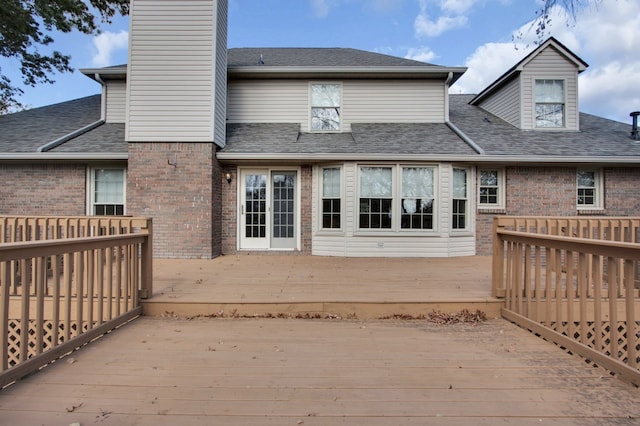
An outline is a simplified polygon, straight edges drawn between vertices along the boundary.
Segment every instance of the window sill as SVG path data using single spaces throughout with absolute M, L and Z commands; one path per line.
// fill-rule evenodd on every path
M 503 207 L 478 207 L 478 211 L 477 209 L 478 214 L 506 214 L 506 209 Z
M 587 209 L 578 209 L 577 212 L 578 215 L 606 215 L 606 212 L 604 208 L 589 208 Z
M 387 230 L 374 231 L 370 230 L 357 230 L 354 234 L 354 236 L 361 237 L 439 237 L 441 236 L 440 232 L 434 230 L 422 231 L 400 230 L 397 231 Z

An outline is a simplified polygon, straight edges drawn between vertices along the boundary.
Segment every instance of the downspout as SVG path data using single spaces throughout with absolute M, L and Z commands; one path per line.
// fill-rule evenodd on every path
M 65 143 L 70 140 L 77 137 L 106 123 L 106 87 L 105 83 L 101 78 L 99 73 L 95 73 L 94 77 L 101 85 L 101 114 L 100 119 L 84 127 L 45 144 L 37 148 L 36 152 L 46 152 Z
M 481 155 L 485 155 L 485 151 L 470 138 L 452 123 L 450 121 L 446 121 L 445 124 L 458 136 L 467 144 L 477 153 Z
M 449 72 L 448 76 L 445 82 L 445 124 L 459 137 L 477 153 L 481 155 L 485 155 L 485 151 L 469 137 L 465 134 L 456 126 L 451 122 L 449 120 L 449 84 L 453 78 L 453 73 Z

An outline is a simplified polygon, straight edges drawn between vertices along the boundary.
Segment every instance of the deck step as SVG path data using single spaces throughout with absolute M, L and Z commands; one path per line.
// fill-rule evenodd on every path
M 504 305 L 504 299 L 490 299 L 459 301 L 401 302 L 362 302 L 356 301 L 334 302 L 272 302 L 232 303 L 184 301 L 163 301 L 150 299 L 142 302 L 143 314 L 149 316 L 208 317 L 279 317 L 330 317 L 368 319 L 377 319 L 397 316 L 416 317 L 435 311 L 447 313 L 455 313 L 466 309 L 472 312 L 479 310 L 485 313 L 488 318 L 500 318 L 500 310 Z

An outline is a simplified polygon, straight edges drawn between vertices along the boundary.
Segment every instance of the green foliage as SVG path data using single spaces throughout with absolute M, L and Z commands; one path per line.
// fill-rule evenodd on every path
M 127 15 L 129 11 L 129 0 L 0 0 L 0 55 L 5 58 L 13 58 L 19 61 L 23 84 L 30 86 L 34 86 L 40 83 L 54 83 L 50 76 L 55 72 L 71 72 L 70 57 L 57 51 L 47 54 L 40 53 L 39 48 L 50 45 L 54 41 L 51 34 L 56 31 L 67 33 L 75 30 L 85 34 L 98 34 L 100 23 L 109 23 L 116 14 Z M 23 91 L 12 83 L 0 67 L 0 115 L 10 110 L 23 108 L 17 100 Z

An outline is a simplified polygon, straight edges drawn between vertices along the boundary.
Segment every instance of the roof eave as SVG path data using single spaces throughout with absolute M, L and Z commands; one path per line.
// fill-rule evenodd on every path
M 533 156 L 511 155 L 483 155 L 475 154 L 471 155 L 439 154 L 391 154 L 341 153 L 246 153 L 220 152 L 215 155 L 223 163 L 240 162 L 269 162 L 276 161 L 295 162 L 348 161 L 433 161 L 460 162 L 485 163 L 516 164 L 616 164 L 640 164 L 640 156 L 592 156 L 588 157 L 564 156 Z
M 258 78 L 300 78 L 309 77 L 313 78 L 332 77 L 358 77 L 373 78 L 377 77 L 416 78 L 446 79 L 452 72 L 454 76 L 454 81 L 461 77 L 468 68 L 462 67 L 446 67 L 436 66 L 414 67 L 410 66 L 366 67 L 306 67 L 302 66 L 298 67 L 252 66 L 228 66 L 227 70 L 230 77 Z
M 115 153 L 111 152 L 101 153 L 85 153 L 63 152 L 50 152 L 34 153 L 30 152 L 18 153 L 8 153 L 0 153 L 0 161 L 117 161 L 128 160 L 128 153 Z
M 125 80 L 127 75 L 127 68 L 114 67 L 112 68 L 84 68 L 79 70 L 79 71 L 95 81 L 100 82 L 96 76 L 98 74 L 101 78 L 116 79 L 120 79 Z

